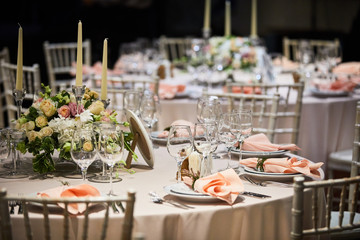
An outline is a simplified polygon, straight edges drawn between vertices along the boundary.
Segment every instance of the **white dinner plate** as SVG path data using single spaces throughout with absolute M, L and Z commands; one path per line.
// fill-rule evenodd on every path
M 242 155 L 242 157 L 246 158 L 255 157 L 267 157 L 265 158 L 274 157 L 279 157 L 283 156 L 288 152 L 287 150 L 269 151 L 260 151 L 262 152 L 254 151 L 243 151 L 245 150 L 241 151 Z M 232 148 L 231 152 L 235 154 L 240 154 L 240 151 L 236 148 Z
M 208 202 L 221 201 L 220 199 L 204 194 L 196 192 L 186 185 L 187 184 L 181 183 L 178 183 L 170 185 L 164 187 L 164 191 L 170 195 L 180 198 L 187 201 L 198 202 Z
M 349 95 L 349 91 L 328 91 L 320 90 L 315 88 L 311 88 L 310 90 L 313 96 L 325 98 L 330 97 L 344 97 Z
M 244 167 L 245 174 L 248 175 L 249 175 L 255 179 L 264 180 L 264 181 L 268 180 L 271 181 L 288 182 L 292 182 L 294 177 L 298 176 L 302 176 L 302 174 L 300 173 L 270 173 L 258 171 L 252 168 L 246 167 Z
M 154 131 L 156 132 L 152 132 L 151 135 L 151 139 L 155 142 L 159 144 L 166 145 L 167 143 L 167 138 L 160 138 L 158 137 L 159 133 L 163 132 L 161 131 Z

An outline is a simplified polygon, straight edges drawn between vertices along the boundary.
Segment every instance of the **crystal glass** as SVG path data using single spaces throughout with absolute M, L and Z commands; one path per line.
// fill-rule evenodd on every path
M 197 120 L 201 123 L 216 123 L 219 119 L 221 115 L 221 106 L 220 102 L 217 97 L 209 96 L 211 97 L 203 97 L 198 99 L 197 106 Z
M 235 127 L 235 123 L 240 121 L 237 119 L 239 115 L 235 113 L 226 113 L 221 116 L 218 126 L 219 141 L 225 145 L 227 149 L 227 154 L 228 160 L 226 169 L 230 168 L 237 167 L 237 165 L 232 164 L 231 157 L 231 150 L 234 146 L 237 141 L 237 137 L 233 131 Z
M 96 149 L 97 144 L 96 137 L 92 129 L 91 129 L 85 128 L 87 129 L 78 129 L 74 132 L 72 140 L 70 153 L 73 160 L 80 168 L 82 173 L 82 178 L 85 182 L 86 178 L 86 173 L 88 168 L 92 163 L 95 159 L 97 154 L 97 147 Z
M 234 113 L 238 115 L 238 116 L 233 118 L 234 122 L 234 127 L 231 131 L 237 136 L 237 139 L 239 143 L 239 161 L 243 160 L 242 159 L 242 145 L 244 140 L 251 135 L 252 129 L 252 113 L 250 110 L 242 109 Z
M 140 102 L 140 116 L 143 122 L 144 122 L 146 126 L 149 130 L 149 134 L 151 134 L 152 129 L 154 125 L 158 122 L 160 111 L 159 97 L 155 94 L 150 92 L 146 92 L 143 96 Z
M 112 175 L 115 164 L 121 161 L 123 156 L 124 150 L 124 139 L 123 132 L 119 129 L 113 124 L 109 124 L 101 127 L 100 131 L 99 142 L 98 147 L 99 145 L 99 155 L 101 160 L 108 165 L 110 172 L 110 190 L 108 195 L 115 195 L 113 191 L 113 180 Z
M 137 90 L 129 90 L 125 92 L 124 97 L 123 103 L 124 105 L 124 109 L 130 110 L 134 112 L 137 115 L 139 115 L 140 102 L 142 97 L 142 92 Z
M 181 166 L 183 161 L 190 155 L 193 150 L 193 139 L 191 131 L 189 126 L 183 125 L 173 125 L 170 129 L 167 142 L 167 149 L 170 155 L 175 158 L 177 165 L 178 169 L 177 176 L 177 183 L 181 182 Z
M 28 177 L 28 174 L 23 171 L 21 171 L 18 169 L 20 165 L 20 154 L 18 150 L 16 150 L 17 144 L 25 140 L 26 136 L 26 135 L 25 131 L 13 129 L 7 129 L 2 131 L 2 134 L 5 134 L 6 138 L 8 139 L 10 148 L 12 153 L 12 167 L 9 171 L 4 173 L 0 175 L 0 177 L 5 178 L 13 179 L 24 178 Z
M 1 129 L 0 132 L 0 160 L 1 162 L 6 159 L 8 158 L 10 151 L 10 140 L 7 133 L 8 131 L 8 129 Z
M 202 154 L 203 158 L 201 165 L 200 172 L 200 177 L 202 177 L 210 175 L 212 171 L 212 158 L 209 158 L 209 155 L 214 152 L 217 148 L 219 139 L 218 136 L 218 132 L 217 127 L 215 123 L 197 123 L 195 124 L 194 133 L 194 147 L 198 152 Z

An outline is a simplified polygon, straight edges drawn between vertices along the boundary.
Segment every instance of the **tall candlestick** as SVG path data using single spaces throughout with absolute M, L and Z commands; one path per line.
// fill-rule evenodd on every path
M 252 4 L 251 19 L 251 35 L 249 36 L 256 38 L 257 36 L 257 0 L 252 0 Z
M 79 21 L 78 26 L 78 31 L 77 48 L 77 60 L 76 77 L 76 86 L 82 86 L 82 50 L 83 52 L 82 45 L 82 25 L 81 21 Z
M 23 33 L 21 25 L 19 28 L 18 35 L 18 49 L 17 62 L 17 66 L 16 83 L 16 90 L 23 90 Z
M 102 74 L 101 91 L 101 100 L 106 100 L 107 98 L 107 44 L 107 39 L 104 40 L 103 48 L 103 52 L 102 69 Z
M 204 25 L 203 30 L 210 30 L 210 26 L 211 10 L 211 0 L 205 0 L 205 4 L 204 21 Z
M 230 36 L 231 34 L 231 3 L 230 1 L 226 1 L 225 4 L 225 31 L 224 35 L 226 36 Z

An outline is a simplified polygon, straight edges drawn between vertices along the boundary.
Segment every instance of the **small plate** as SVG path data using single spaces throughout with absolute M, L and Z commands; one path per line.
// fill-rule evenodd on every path
M 285 155 L 288 151 L 286 150 L 279 150 L 277 151 L 267 151 L 263 152 L 247 151 L 241 151 L 242 153 L 242 157 L 248 158 L 253 157 L 280 157 Z M 240 152 L 238 149 L 234 148 L 232 148 L 231 152 L 235 154 L 240 154 Z
M 178 184 L 169 185 L 164 187 L 164 191 L 170 195 L 175 196 L 184 200 L 190 201 L 193 202 L 210 202 L 221 201 L 220 199 L 204 194 L 193 191 L 193 190 L 183 183 L 176 183 Z
M 158 133 L 162 133 L 160 131 L 156 131 L 151 133 L 151 140 L 152 138 L 153 142 L 159 143 L 158 144 L 166 145 L 167 143 L 167 138 L 162 138 L 156 137 L 160 134 Z
M 332 90 L 327 91 L 321 90 L 314 88 L 310 89 L 310 90 L 313 96 L 324 98 L 331 97 L 345 97 L 349 95 L 349 92 L 347 91 L 330 91 Z

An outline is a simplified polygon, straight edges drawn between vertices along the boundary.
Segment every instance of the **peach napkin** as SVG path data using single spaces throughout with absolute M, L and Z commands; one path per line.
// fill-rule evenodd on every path
M 164 83 L 160 83 L 159 86 L 159 95 L 160 99 L 173 99 L 177 93 L 181 93 L 185 91 L 186 86 L 181 84 L 177 85 L 166 84 Z
M 93 197 L 100 196 L 100 192 L 94 187 L 90 185 L 86 184 L 80 184 L 82 185 L 70 186 L 62 186 L 46 190 L 37 194 L 38 197 L 45 197 L 49 198 L 53 197 L 55 198 L 70 197 Z M 78 204 L 70 204 L 68 205 L 68 209 L 69 213 L 73 214 L 77 214 L 82 213 L 85 211 L 85 204 L 80 203 Z M 59 204 L 60 207 L 65 208 L 64 204 Z
M 261 133 L 259 134 L 255 134 L 244 140 L 244 142 L 242 146 L 242 150 L 249 151 L 271 151 L 286 150 L 295 151 L 301 149 L 294 144 L 280 145 L 271 143 L 265 134 Z
M 344 62 L 346 63 L 342 63 L 337 66 L 333 68 L 332 72 L 335 73 L 341 73 L 350 74 L 359 75 L 360 73 L 360 62 Z
M 270 158 L 265 160 L 263 164 L 264 172 L 273 173 L 301 173 L 307 176 L 316 178 L 320 178 L 320 172 L 317 170 L 324 164 L 321 162 L 317 163 L 313 163 L 306 159 L 301 160 L 299 161 L 296 157 L 288 158 Z M 252 168 L 256 168 L 258 162 L 258 158 L 248 158 L 240 161 L 240 164 Z
M 184 120 L 178 120 L 174 121 L 174 122 L 170 124 L 170 126 L 177 125 L 183 125 L 190 126 L 190 131 L 191 129 L 192 134 L 194 134 L 194 130 L 195 124 L 191 122 Z M 158 136 L 158 138 L 167 138 L 169 133 L 169 131 L 165 130 L 164 131 L 159 133 Z M 177 135 L 180 136 L 183 134 L 187 134 L 187 132 L 185 133 L 178 132 Z
M 244 191 L 244 187 L 242 182 L 239 177 L 233 169 L 228 169 L 221 172 L 216 173 L 212 175 L 198 179 L 194 185 L 194 190 L 201 193 L 207 194 L 225 201 L 231 205 L 233 204 L 240 193 Z M 187 185 L 192 186 L 192 180 L 188 177 L 184 177 L 184 181 Z
M 242 87 L 238 86 L 232 86 L 232 93 L 236 93 L 253 94 L 260 94 L 262 93 L 261 88 L 257 87 L 255 87 L 255 90 L 253 87 L 247 86 Z M 227 90 L 227 87 L 225 87 L 227 86 L 223 87 L 223 90 L 226 94 Z

